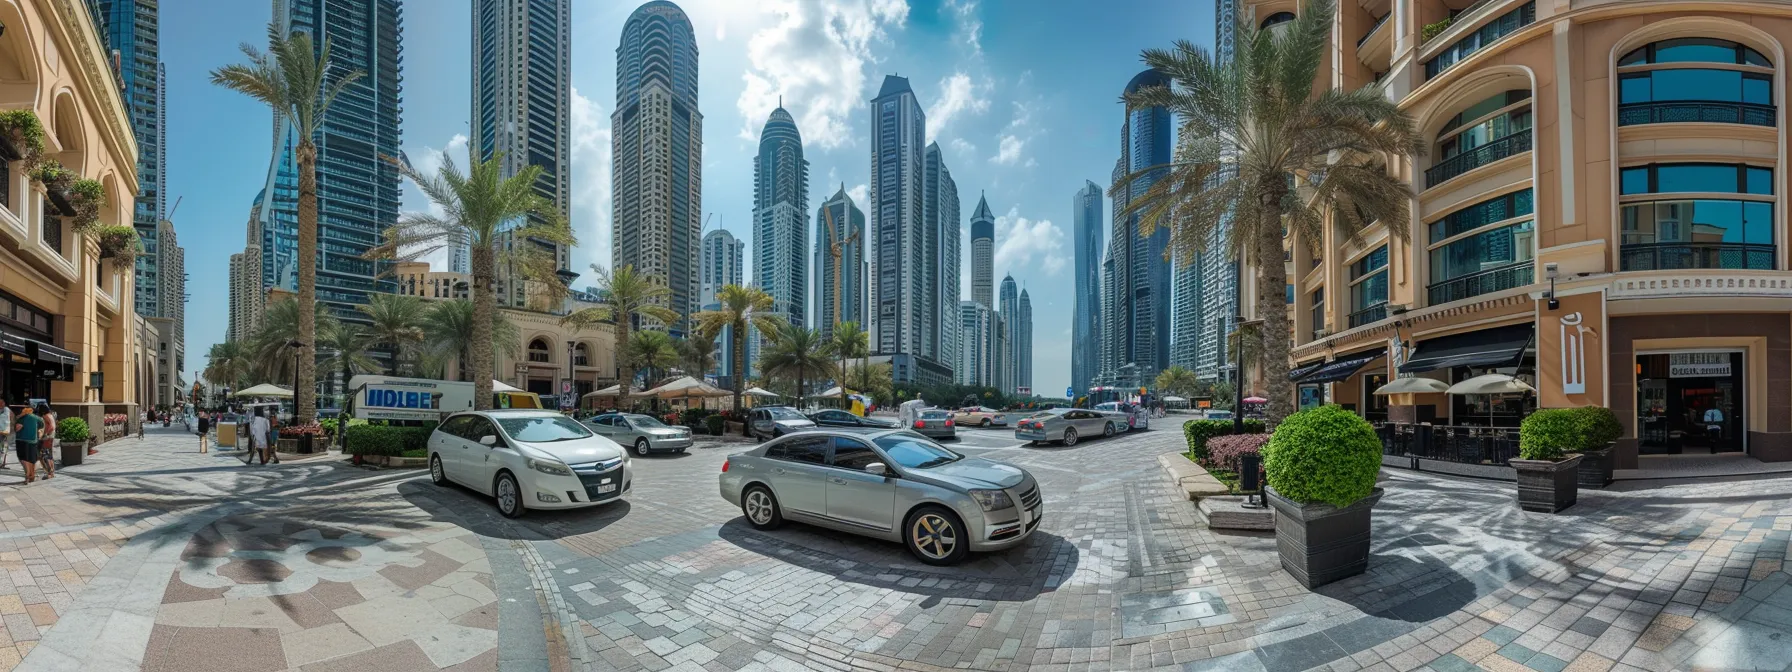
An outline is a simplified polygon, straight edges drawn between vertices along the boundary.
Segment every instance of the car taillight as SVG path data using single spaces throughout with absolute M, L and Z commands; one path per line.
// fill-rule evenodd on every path
M 923 420 L 917 419 L 914 424 L 914 428 L 920 429 L 921 428 L 925 428 L 925 421 Z
M 721 469 L 722 473 L 727 473 L 730 465 L 729 461 L 725 460 L 723 464 Z
M 954 427 L 954 420 L 948 417 L 945 422 L 945 427 Z

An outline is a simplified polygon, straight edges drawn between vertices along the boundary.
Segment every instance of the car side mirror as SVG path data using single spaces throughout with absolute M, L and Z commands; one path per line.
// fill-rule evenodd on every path
M 497 444 L 497 437 L 494 435 L 485 435 L 480 438 L 479 441 L 482 445 L 489 447 L 495 447 Z
M 874 462 L 866 465 L 864 469 L 867 473 L 878 476 L 883 476 L 887 477 L 891 475 L 885 464 Z

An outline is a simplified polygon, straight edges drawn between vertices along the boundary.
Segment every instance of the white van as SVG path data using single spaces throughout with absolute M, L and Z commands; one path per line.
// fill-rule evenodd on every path
M 449 414 L 473 409 L 474 383 L 373 375 L 357 375 L 349 380 L 350 401 L 347 415 L 360 420 L 395 420 L 438 421 Z M 494 381 L 493 408 L 541 408 L 539 396 Z

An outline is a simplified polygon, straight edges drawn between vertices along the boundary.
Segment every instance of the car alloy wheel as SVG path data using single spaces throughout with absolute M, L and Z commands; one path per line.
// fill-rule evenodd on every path
M 1104 437 L 1109 437 L 1113 436 L 1116 432 L 1115 425 L 1111 422 L 1106 423 L 1104 430 Z
M 650 444 L 646 438 L 638 438 L 634 445 L 634 450 L 636 455 L 642 457 L 647 457 L 650 452 Z
M 768 489 L 763 486 L 753 486 L 748 489 L 742 500 L 742 509 L 748 520 L 756 529 L 766 530 L 776 528 L 782 523 L 782 517 L 775 498 Z
M 448 484 L 444 468 L 439 455 L 432 455 L 430 461 L 430 473 L 433 485 L 444 486 Z
M 519 517 L 524 510 L 518 486 L 515 477 L 508 473 L 502 473 L 497 477 L 496 488 L 496 501 L 499 512 L 506 517 L 513 518 Z
M 961 526 L 954 516 L 942 509 L 929 507 L 912 516 L 908 525 L 908 535 L 909 546 L 919 559 L 928 564 L 941 565 L 953 564 L 962 559 L 966 552 L 961 542 Z
M 1076 444 L 1078 440 L 1077 431 L 1073 428 L 1066 428 L 1063 437 L 1062 443 L 1066 446 L 1072 446 Z
M 980 427 L 986 428 L 990 426 L 991 422 L 989 418 L 984 418 L 980 423 Z

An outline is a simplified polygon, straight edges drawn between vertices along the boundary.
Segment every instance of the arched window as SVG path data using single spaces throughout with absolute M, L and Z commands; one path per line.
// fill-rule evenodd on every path
M 1741 164 L 1701 163 L 1664 163 L 1625 167 L 1620 170 L 1621 233 L 1620 271 L 1698 268 L 1769 269 L 1775 268 L 1774 174 L 1771 168 Z M 1736 194 L 1733 198 L 1689 198 L 1693 194 Z M 1660 196 L 1664 194 L 1682 194 L 1679 198 Z
M 1427 301 L 1430 306 L 1527 285 L 1532 281 L 1535 227 L 1533 190 L 1526 188 L 1479 202 L 1452 212 L 1428 224 L 1428 258 Z
M 1619 61 L 1618 125 L 1697 122 L 1775 126 L 1777 114 L 1774 104 L 1772 63 L 1757 50 L 1735 42 L 1712 38 L 1679 38 L 1655 42 L 1628 52 Z
M 575 343 L 573 356 L 574 364 L 578 366 L 586 366 L 590 365 L 589 356 L 589 352 L 585 343 Z
M 544 339 L 537 338 L 532 340 L 528 347 L 528 360 L 531 362 L 540 362 L 544 363 L 550 361 L 551 353 L 550 347 Z
M 1267 17 L 1260 23 L 1259 30 L 1266 29 L 1279 24 L 1295 21 L 1296 17 L 1295 13 L 1283 11 L 1274 13 Z
M 1436 163 L 1426 171 L 1426 184 L 1428 188 L 1479 167 L 1531 149 L 1532 106 L 1530 90 L 1516 89 L 1493 95 L 1468 107 L 1453 117 L 1437 134 Z

